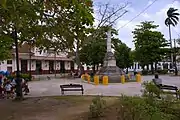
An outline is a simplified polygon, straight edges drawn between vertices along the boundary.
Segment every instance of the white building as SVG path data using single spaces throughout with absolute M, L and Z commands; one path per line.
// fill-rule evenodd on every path
M 25 43 L 20 47 L 19 48 L 19 67 L 21 72 L 24 73 L 28 73 L 30 70 L 30 54 L 31 52 L 31 70 L 32 74 L 50 74 L 55 73 L 55 69 L 56 71 L 56 73 L 65 72 L 70 72 L 71 69 L 74 69 L 74 64 L 71 58 L 68 58 L 66 54 L 62 53 L 56 54 L 56 55 L 51 52 L 51 54 L 49 51 L 45 50 L 40 51 L 37 47 L 33 47 L 30 52 L 30 46 L 26 43 Z M 13 52 L 12 55 L 12 59 L 1 61 L 0 67 L 0 71 L 5 71 L 14 72 L 17 70 L 16 65 L 16 59 L 15 52 Z
M 166 62 L 168 61 L 164 62 L 166 61 L 162 62 L 158 62 L 157 67 L 159 69 L 163 70 L 164 69 L 168 69 L 168 70 L 172 69 L 172 67 L 171 62 Z M 129 69 L 128 67 L 128 71 L 134 71 L 134 70 L 138 71 L 142 71 L 143 70 L 139 63 L 138 62 L 134 62 L 133 67 L 132 65 Z M 180 62 L 177 62 L 177 69 L 180 70 Z M 151 70 L 151 65 L 147 66 L 145 66 L 145 69 L 147 69 Z M 155 69 L 155 62 L 153 66 Z

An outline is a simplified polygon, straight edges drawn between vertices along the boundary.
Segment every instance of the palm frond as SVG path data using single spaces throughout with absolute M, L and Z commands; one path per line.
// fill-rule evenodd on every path
M 172 18 L 173 18 L 177 21 L 179 21 L 179 17 L 173 15 Z
M 176 26 L 178 23 L 178 21 L 174 18 L 172 16 L 171 21 L 172 21 L 171 25 Z

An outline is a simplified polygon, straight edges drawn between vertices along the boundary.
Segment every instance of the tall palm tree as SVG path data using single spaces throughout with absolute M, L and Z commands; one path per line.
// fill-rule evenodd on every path
M 172 45 L 171 30 L 171 26 L 175 26 L 174 27 L 178 24 L 179 19 L 179 15 L 180 15 L 177 11 L 179 10 L 174 8 L 172 8 L 172 7 L 168 9 L 167 13 L 167 17 L 165 21 L 165 25 L 169 27 L 169 31 L 170 45 L 172 51 Z M 173 64 L 173 55 L 171 52 L 171 61 Z M 176 65 L 175 66 L 176 68 Z

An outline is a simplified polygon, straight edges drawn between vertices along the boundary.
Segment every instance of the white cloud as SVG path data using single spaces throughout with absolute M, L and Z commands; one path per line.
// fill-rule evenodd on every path
M 147 14 L 149 13 L 144 13 L 143 12 L 142 17 L 149 19 L 151 17 Z
M 119 20 L 116 27 L 119 28 L 122 26 L 124 26 L 124 27 L 119 30 L 119 38 L 124 42 L 130 47 L 134 48 L 133 42 L 133 37 L 132 32 L 134 29 L 136 25 L 140 24 L 141 21 L 154 21 L 155 23 L 155 24 L 159 25 L 159 26 L 158 30 L 162 32 L 165 36 L 166 39 L 169 39 L 168 30 L 167 26 L 165 26 L 164 21 L 166 18 L 166 12 L 170 7 L 179 8 L 180 8 L 180 1 L 176 1 L 172 4 L 168 4 L 164 6 L 165 7 L 159 9 L 157 12 L 149 14 L 148 12 L 142 14 L 136 19 L 129 23 L 129 19 L 121 20 Z M 172 28 L 172 38 L 178 38 L 177 32 L 178 33 L 180 33 L 180 22 L 176 27 Z M 135 15 L 139 13 L 136 13 L 134 16 L 134 12 L 131 16 L 131 18 L 135 16 Z M 148 4 L 151 4 L 152 2 L 153 1 L 149 1 Z M 127 24 L 126 26 L 123 25 Z
M 151 5 L 153 2 L 154 1 L 149 0 L 147 6 Z

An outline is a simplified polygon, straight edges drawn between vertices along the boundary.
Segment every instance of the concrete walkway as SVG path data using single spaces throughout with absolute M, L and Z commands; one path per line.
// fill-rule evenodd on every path
M 29 81 L 30 93 L 28 96 L 29 97 L 49 96 L 51 96 L 61 95 L 60 87 L 58 87 L 62 84 L 66 84 L 73 83 L 82 84 L 85 90 L 84 95 L 96 95 L 113 96 L 119 96 L 122 94 L 130 96 L 139 95 L 141 95 L 141 91 L 142 87 L 140 83 L 133 82 L 125 83 L 126 84 L 117 83 L 109 84 L 108 86 L 100 85 L 97 86 L 83 82 L 82 83 L 81 79 L 55 79 L 51 80 L 46 80 L 30 82 Z M 176 85 L 177 86 L 180 88 L 180 77 L 161 76 L 162 79 L 164 84 Z M 65 92 L 65 95 L 81 95 L 81 92 L 77 92 L 69 91 L 70 92 Z M 148 81 L 152 79 L 154 77 L 152 76 L 143 76 L 142 79 L 142 81 Z

